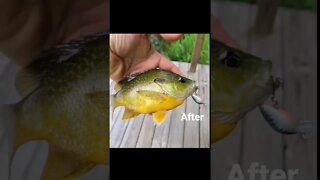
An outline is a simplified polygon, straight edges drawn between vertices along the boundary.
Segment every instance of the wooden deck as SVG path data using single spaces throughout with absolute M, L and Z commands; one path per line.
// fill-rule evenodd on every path
M 237 42 L 241 49 L 259 56 L 273 61 L 275 74 L 283 78 L 285 84 L 284 89 L 278 92 L 277 97 L 281 104 L 287 110 L 291 112 L 300 119 L 313 122 L 314 131 L 314 138 L 306 140 L 296 135 L 290 136 L 284 136 L 279 134 L 272 130 L 268 124 L 262 118 L 258 110 L 251 112 L 244 121 L 242 121 L 233 133 L 224 140 L 212 146 L 212 180 L 223 180 L 228 179 L 228 176 L 234 164 L 239 164 L 244 172 L 245 179 L 249 179 L 247 171 L 253 162 L 257 162 L 261 165 L 265 165 L 270 171 L 277 169 L 281 169 L 287 171 L 288 169 L 299 170 L 295 180 L 317 180 L 317 141 L 316 137 L 317 119 L 317 28 L 316 13 L 280 8 L 277 15 L 273 33 L 268 36 L 258 36 L 251 33 L 253 27 L 257 9 L 255 5 L 249 5 L 241 3 L 221 2 L 215 1 L 212 3 L 211 14 L 217 17 L 229 33 Z
M 134 119 L 127 121 L 122 121 L 121 119 L 124 111 L 124 107 L 117 108 L 112 116 L 111 110 L 110 113 L 110 148 L 209 148 L 210 131 L 209 112 L 209 105 L 199 105 L 194 102 L 191 97 L 190 97 L 180 106 L 173 110 L 169 111 L 163 124 L 159 126 L 155 123 L 150 115 L 141 115 Z M 197 68 L 196 73 L 188 74 L 188 77 L 195 80 L 199 83 L 200 91 L 199 89 L 200 96 L 204 96 L 209 102 L 209 66 L 205 65 L 198 65 Z M 192 113 L 196 115 L 204 115 L 203 121 L 181 121 L 181 117 L 183 113 Z M 185 75 L 189 69 L 190 65 L 189 63 L 180 63 L 174 62 Z

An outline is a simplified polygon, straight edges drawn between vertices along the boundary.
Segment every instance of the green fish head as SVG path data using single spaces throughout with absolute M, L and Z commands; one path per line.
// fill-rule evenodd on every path
M 212 84 L 211 97 L 213 98 L 212 105 L 216 111 L 227 112 L 242 112 L 254 107 L 261 103 L 279 87 L 279 79 L 275 79 L 271 74 L 272 68 L 272 63 L 268 60 L 263 60 L 257 57 L 232 48 L 228 47 L 221 43 L 213 40 L 212 44 L 213 52 L 212 50 L 213 68 L 211 74 L 211 86 Z
M 161 76 L 155 79 L 154 78 L 154 82 L 160 86 L 164 92 L 177 99 L 184 100 L 196 91 L 198 87 L 196 85 L 195 81 L 190 79 L 170 72 L 166 72 Z

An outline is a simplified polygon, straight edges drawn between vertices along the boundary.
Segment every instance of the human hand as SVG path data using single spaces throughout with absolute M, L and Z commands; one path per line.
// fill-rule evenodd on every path
M 224 43 L 229 46 L 234 48 L 238 48 L 238 47 L 237 43 L 233 40 L 223 28 L 222 26 L 217 19 L 213 16 L 212 18 L 211 16 L 211 30 L 213 35 L 213 39 L 215 39 Z
M 171 71 L 180 75 L 185 76 L 171 61 L 167 59 L 153 48 L 151 43 L 148 38 L 148 34 L 110 34 L 110 78 L 117 82 L 124 78 L 126 76 L 140 72 L 152 69 L 159 68 Z M 182 36 L 179 34 L 160 34 L 161 37 L 167 41 L 170 42 L 178 40 Z
M 108 15 L 109 7 L 109 0 L 93 0 L 89 1 L 85 0 L 70 0 L 60 1 L 54 0 L 34 1 L 2 0 L 0 3 L 0 51 L 2 52 L 12 60 L 18 64 L 24 66 L 28 64 L 33 60 L 39 56 L 42 51 L 62 43 L 88 35 L 108 31 L 109 29 L 109 19 Z

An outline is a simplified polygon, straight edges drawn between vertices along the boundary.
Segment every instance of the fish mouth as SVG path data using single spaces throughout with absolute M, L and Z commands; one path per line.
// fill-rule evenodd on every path
M 283 80 L 281 78 L 273 76 L 270 76 L 270 79 L 268 83 L 267 84 L 272 87 L 274 91 L 278 89 L 283 86 Z
M 191 94 L 195 93 L 199 88 L 200 87 L 196 85 L 194 81 L 193 88 L 193 90 Z
M 194 81 L 193 84 L 192 90 L 189 95 L 190 97 L 192 94 L 196 94 L 197 90 L 199 90 L 199 86 L 195 84 L 197 83 Z

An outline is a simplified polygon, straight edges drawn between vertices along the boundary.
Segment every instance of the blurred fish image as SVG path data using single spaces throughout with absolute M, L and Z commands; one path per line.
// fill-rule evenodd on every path
M 262 115 L 268 124 L 278 133 L 287 135 L 294 134 L 299 134 L 306 138 L 310 138 L 312 135 L 312 124 L 308 121 L 301 122 L 290 113 L 283 109 L 279 108 L 274 96 L 275 91 L 279 89 L 282 84 L 282 80 L 271 75 L 272 67 L 272 63 L 268 60 L 263 60 L 258 57 L 248 54 L 236 49 L 229 47 L 218 41 L 212 40 L 212 47 L 213 73 L 211 73 L 211 94 L 212 101 L 211 116 L 211 143 L 213 144 L 231 133 L 237 125 L 240 120 L 244 118 L 247 113 L 258 107 Z M 266 101 L 269 97 L 272 101 L 272 105 L 267 104 Z
M 267 60 L 263 60 L 255 56 L 248 54 L 236 49 L 229 47 L 218 41 L 212 39 L 211 46 L 211 59 L 212 63 L 211 84 L 211 100 L 212 104 L 211 113 L 211 144 L 213 144 L 231 133 L 237 125 L 240 120 L 244 118 L 246 114 L 265 102 L 280 86 L 280 81 L 278 78 L 274 78 L 271 73 L 272 67 L 271 61 Z
M 80 179 L 80 177 L 90 171 L 95 165 L 109 164 L 109 145 L 108 120 L 109 112 L 108 108 L 109 94 L 107 75 L 108 71 L 109 49 L 108 45 L 109 39 L 108 34 L 100 34 L 89 36 L 79 40 L 75 40 L 69 43 L 60 45 L 44 52 L 42 57 L 34 61 L 29 65 L 21 70 L 16 77 L 16 87 L 23 99 L 16 104 L 8 105 L 14 114 L 13 129 L 14 135 L 11 160 L 12 160 L 18 148 L 25 143 L 34 140 L 46 140 L 49 146 L 48 158 L 41 179 L 47 180 L 52 179 Z
M 115 85 L 116 94 L 112 95 L 112 100 L 114 109 L 120 106 L 125 106 L 125 112 L 122 118 L 124 120 L 129 120 L 141 114 L 152 114 L 154 120 L 158 125 L 162 124 L 165 118 L 168 111 L 175 108 L 183 103 L 185 99 L 192 95 L 197 89 L 197 87 L 194 80 L 192 80 L 169 71 L 158 69 L 153 69 L 126 78 Z

